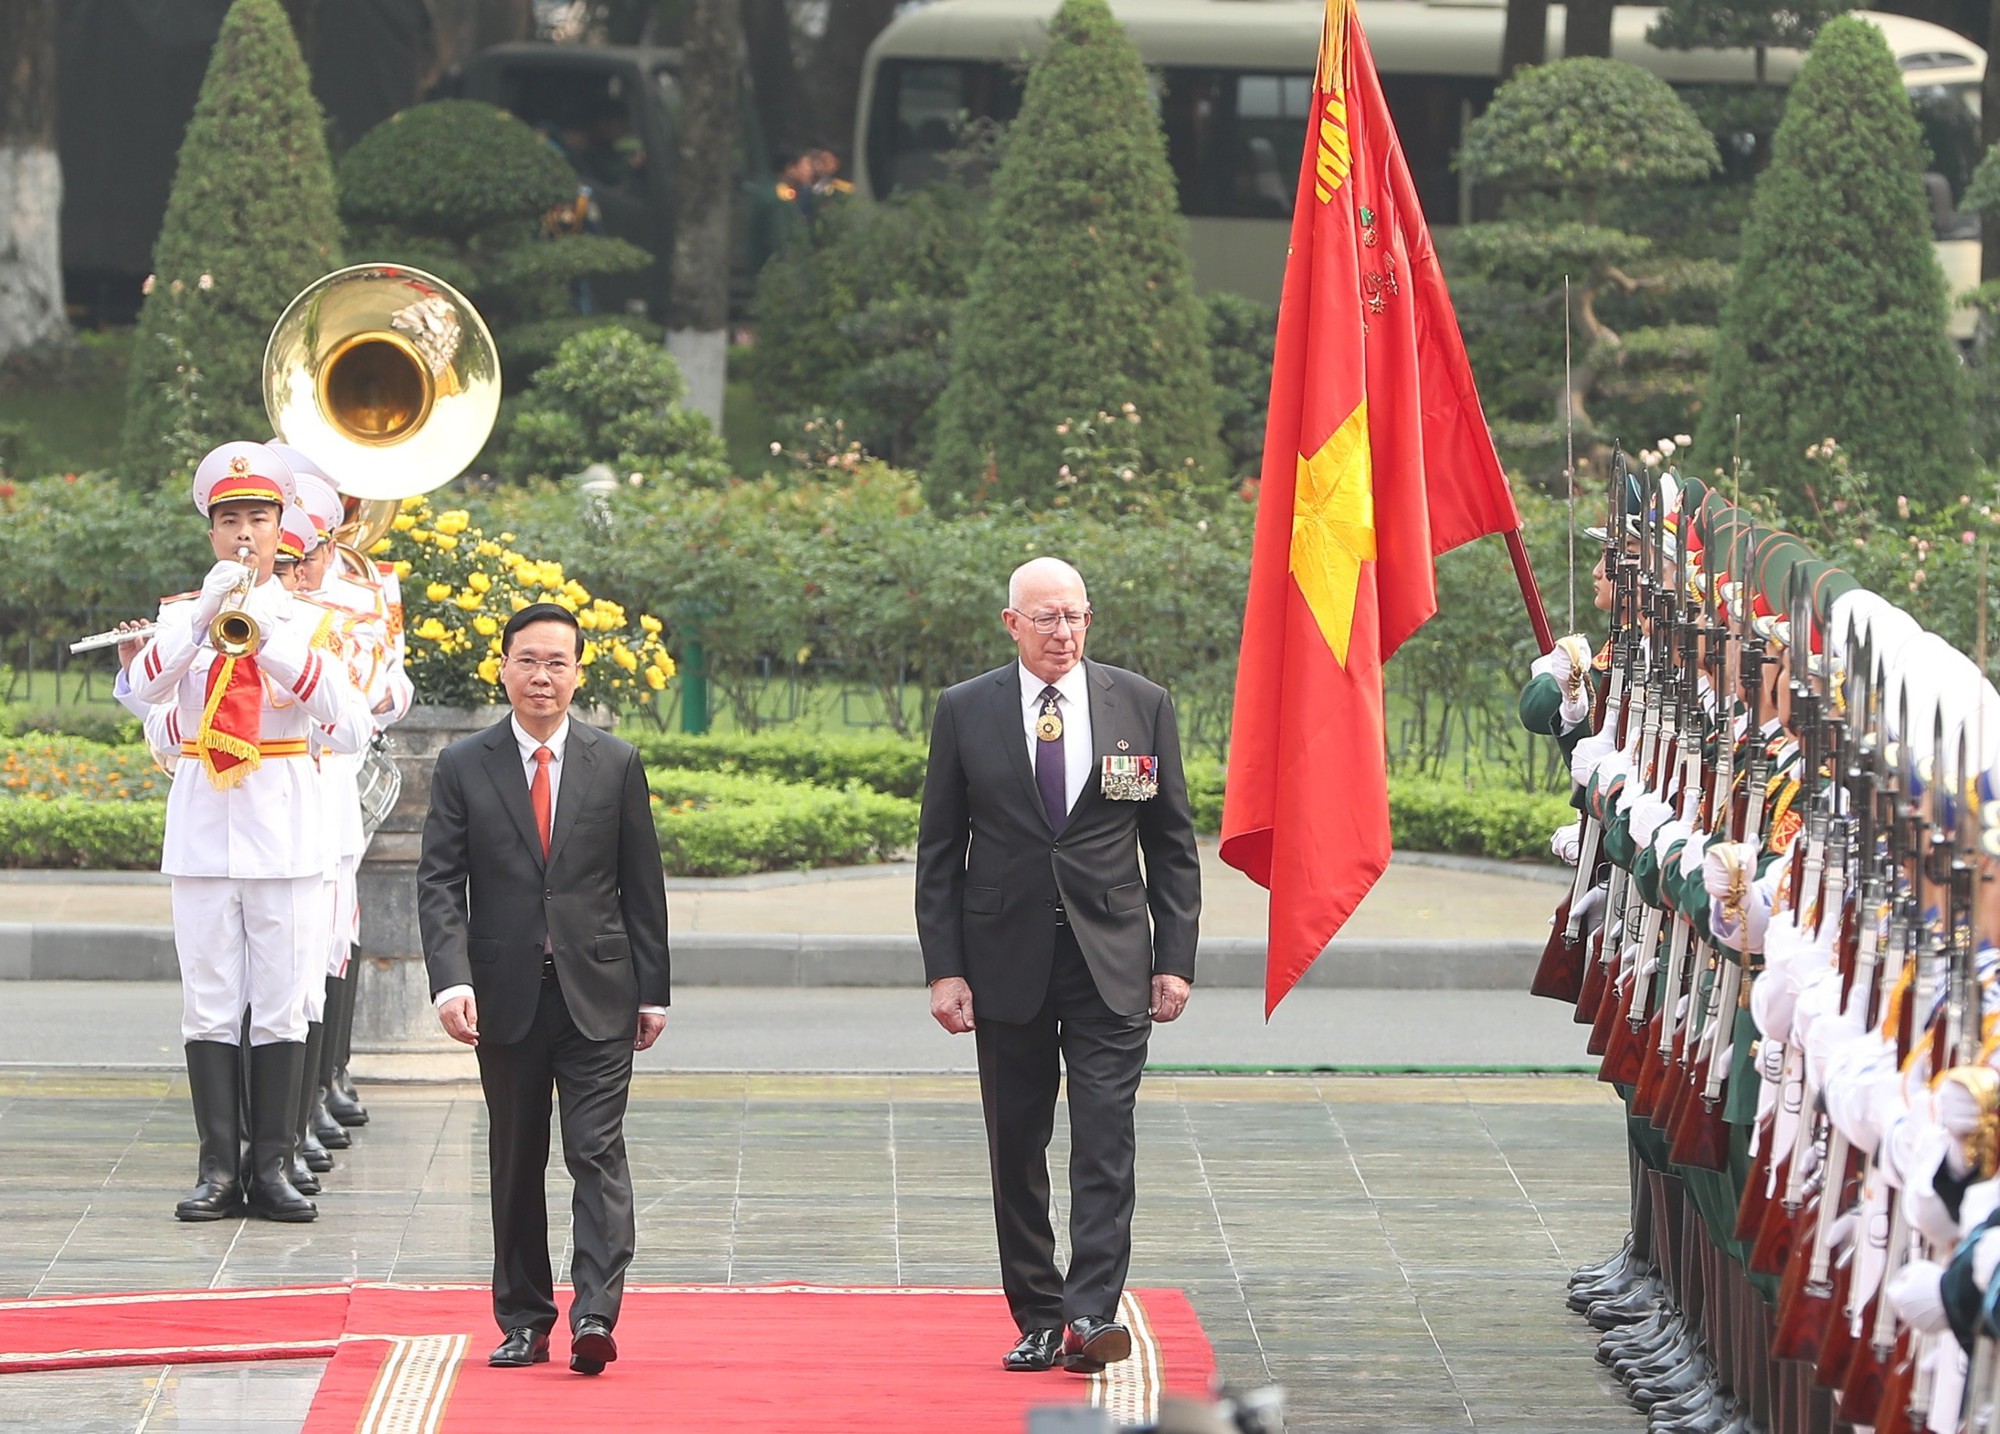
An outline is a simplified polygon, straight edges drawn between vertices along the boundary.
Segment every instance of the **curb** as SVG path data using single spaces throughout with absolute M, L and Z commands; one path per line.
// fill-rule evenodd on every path
M 675 983 L 700 987 L 911 987 L 923 984 L 922 960 L 917 937 L 786 933 L 678 933 L 671 940 Z M 1544 942 L 1539 939 L 1442 941 L 1426 938 L 1368 940 L 1335 939 L 1299 984 L 1304 986 L 1352 989 L 1523 990 L 1530 982 Z M 0 923 L 0 980 L 177 980 L 179 972 L 171 928 L 47 923 Z M 1225 988 L 1262 988 L 1267 944 L 1260 938 L 1218 937 L 1201 940 L 1197 958 L 1200 985 Z

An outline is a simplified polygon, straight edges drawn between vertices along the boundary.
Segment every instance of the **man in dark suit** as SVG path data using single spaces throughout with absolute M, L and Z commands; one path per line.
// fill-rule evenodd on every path
M 628 743 L 569 719 L 584 640 L 573 613 L 546 602 L 516 612 L 502 633 L 502 682 L 513 710 L 508 720 L 446 748 L 436 760 L 418 877 L 419 918 L 430 981 L 442 1025 L 452 1037 L 475 1047 L 488 1111 L 496 1319 L 505 1336 L 488 1363 L 518 1367 L 546 1361 L 556 1316 L 544 1186 L 550 1146 L 551 1092 L 560 1103 L 563 1155 L 574 1182 L 571 1369 L 595 1375 L 618 1356 L 612 1333 L 635 1244 L 634 1202 L 623 1130 L 634 1052 L 650 1047 L 663 1030 L 669 996 L 667 917 L 661 858 L 640 756 Z
M 1019 660 L 947 690 L 936 709 L 920 822 L 915 909 L 935 1019 L 953 1034 L 974 1030 L 988 1142 L 1003 1285 L 1022 1338 L 1002 1360 L 1006 1369 L 1095 1371 L 1130 1354 L 1130 1333 L 1116 1318 L 1129 1264 L 1134 1200 L 1134 1105 L 1152 1022 L 1174 1020 L 1184 1007 L 1193 975 L 1200 899 L 1199 867 L 1172 703 L 1164 689 L 1138 675 L 1082 658 L 1091 612 L 1082 578 L 1067 562 L 1038 557 L 1013 573 L 1003 621 Z M 1059 1082 L 1067 1068 L 1070 1112 L 1071 1263 L 1066 1275 L 1056 1266 L 1047 1159 Z

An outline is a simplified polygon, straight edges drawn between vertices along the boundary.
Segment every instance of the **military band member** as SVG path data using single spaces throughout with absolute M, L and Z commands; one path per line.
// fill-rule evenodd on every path
M 197 592 L 162 605 L 155 632 L 126 668 L 132 696 L 146 705 L 172 705 L 184 741 L 168 798 L 161 870 L 172 878 L 175 937 L 183 984 L 183 1034 L 200 1151 L 196 1187 L 175 1209 L 181 1220 L 215 1220 L 247 1208 L 272 1220 L 310 1221 L 318 1211 L 289 1179 L 292 1133 L 305 1057 L 308 953 L 322 953 L 327 920 L 323 889 L 331 859 L 320 787 L 309 756 L 314 724 L 337 727 L 349 714 L 345 671 L 311 646 L 318 615 L 298 604 L 273 576 L 283 513 L 294 497 L 293 475 L 264 444 L 233 442 L 217 447 L 198 464 L 193 487 L 194 505 L 207 520 L 216 563 Z M 238 1070 L 246 1007 L 249 1014 L 248 1165 L 239 1167 Z

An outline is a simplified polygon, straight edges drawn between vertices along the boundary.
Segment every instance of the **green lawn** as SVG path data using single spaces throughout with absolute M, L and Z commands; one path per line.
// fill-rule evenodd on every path
M 0 464 L 11 477 L 34 477 L 67 471 L 81 472 L 105 469 L 115 460 L 123 420 L 127 366 L 132 340 L 131 332 L 81 334 L 77 349 L 51 363 L 41 359 L 35 367 L 0 366 Z

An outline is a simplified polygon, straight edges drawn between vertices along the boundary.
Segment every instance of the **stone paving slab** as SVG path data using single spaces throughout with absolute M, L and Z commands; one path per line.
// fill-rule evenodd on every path
M 1155 1065 L 1213 1067 L 1574 1067 L 1585 1062 L 1585 1028 L 1573 1024 L 1568 1007 L 1515 991 L 1299 989 L 1266 1022 L 1261 990 L 1198 987 L 1182 1019 L 1155 1029 L 1150 1054 Z M 971 1072 L 975 1058 L 971 1041 L 946 1035 L 929 1016 L 925 992 L 914 977 L 895 989 L 679 987 L 664 1039 L 638 1060 L 643 1070 L 737 1070 Z M 29 981 L 9 983 L 0 1002 L 0 1065 L 180 1068 L 180 991 L 177 982 Z M 437 1055 L 397 1057 L 357 1053 L 356 1068 L 363 1079 L 473 1078 L 471 1053 L 454 1048 Z
M 1418 1434 L 1449 1430 L 1639 1431 L 1644 1424 L 1593 1359 L 1590 1332 L 1560 1304 L 1567 1269 L 1608 1249 L 1622 1233 L 1624 1155 L 1619 1111 L 1606 1088 L 1586 1078 L 1155 1075 L 1139 1103 L 1140 1189 L 1132 1281 L 1187 1288 L 1231 1381 L 1288 1387 L 1293 1431 Z M 176 1225 L 169 1210 L 194 1161 L 184 1084 L 172 1075 L 42 1070 L 0 1072 L 0 1212 L 12 1237 L 0 1251 L 0 1295 L 375 1279 L 484 1279 L 488 1265 L 483 1106 L 470 1084 L 369 1090 L 374 1119 L 331 1177 L 316 1225 Z M 990 1283 L 995 1279 L 976 1084 L 957 1076 L 711 1073 L 640 1074 L 628 1124 L 641 1229 L 634 1282 Z M 0 1376 L 0 1428 L 76 1431 L 297 1431 L 318 1372 L 310 1363 Z M 1533 1177 L 1557 1145 L 1574 1180 L 1554 1185 Z M 1052 1163 L 1061 1169 L 1069 1140 L 1060 1113 Z

